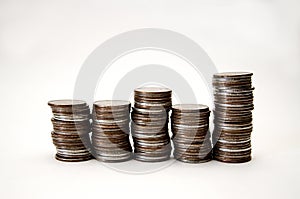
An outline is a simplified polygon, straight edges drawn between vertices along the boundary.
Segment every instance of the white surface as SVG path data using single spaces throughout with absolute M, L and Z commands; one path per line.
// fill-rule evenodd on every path
M 300 156 L 299 135 L 299 102 L 300 48 L 299 44 L 300 22 L 299 1 L 274 0 L 184 1 L 108 1 L 19 1 L 0 1 L 0 43 L 1 131 L 0 152 L 1 156 L 0 173 L 0 198 L 77 198 L 90 197 L 105 198 L 111 196 L 115 198 L 152 198 L 156 197 L 181 198 L 185 197 L 222 198 L 299 198 Z M 48 99 L 72 98 L 75 80 L 82 63 L 93 49 L 107 39 L 122 32 L 143 27 L 152 27 L 170 29 L 186 35 L 201 45 L 212 59 L 220 71 L 254 71 L 255 98 L 254 129 L 252 138 L 253 148 L 253 159 L 250 163 L 237 165 L 225 164 L 213 161 L 208 163 L 196 165 L 177 163 L 157 172 L 143 175 L 134 175 L 121 173 L 108 168 L 96 161 L 82 163 L 68 164 L 55 161 L 53 157 L 55 151 L 51 141 L 51 112 L 47 104 Z

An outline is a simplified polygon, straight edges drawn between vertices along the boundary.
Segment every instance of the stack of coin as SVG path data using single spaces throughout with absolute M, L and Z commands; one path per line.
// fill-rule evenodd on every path
M 84 161 L 92 159 L 92 156 L 90 152 L 90 140 L 89 136 L 90 130 L 90 110 L 88 105 L 84 101 L 76 100 L 54 100 L 47 103 L 52 109 L 53 115 L 52 122 L 54 131 L 51 133 L 54 145 L 55 145 L 57 150 L 56 159 L 61 161 L 72 162 Z
M 114 100 L 103 100 L 94 102 L 93 111 L 92 137 L 92 141 L 94 152 L 94 157 L 100 161 L 111 162 L 120 162 L 128 160 L 132 158 L 132 150 L 129 138 L 130 131 L 129 126 L 130 117 L 129 113 L 130 111 L 131 105 L 129 101 Z
M 183 162 L 192 163 L 198 163 L 210 161 L 212 158 L 212 147 L 211 136 L 209 130 L 209 121 L 210 111 L 208 106 L 199 104 L 178 104 L 172 106 L 172 113 L 171 120 L 172 132 L 173 134 L 172 139 L 174 146 L 174 155 L 175 159 Z
M 135 89 L 134 94 L 134 99 L 135 101 L 131 116 L 132 118 L 132 122 L 131 126 L 134 144 L 135 152 L 135 159 L 140 161 L 149 162 L 157 162 L 167 160 L 170 158 L 171 151 L 171 147 L 169 134 L 168 129 L 168 113 L 171 108 L 172 104 L 171 96 L 172 92 L 169 88 L 155 87 L 142 87 Z
M 252 73 L 244 72 L 228 72 L 226 73 L 218 73 L 213 76 L 213 80 L 215 104 L 214 119 L 215 126 L 213 135 L 214 149 L 214 159 L 224 162 L 233 163 L 243 163 L 251 160 L 251 141 L 252 123 L 253 97 L 253 89 L 251 81 Z

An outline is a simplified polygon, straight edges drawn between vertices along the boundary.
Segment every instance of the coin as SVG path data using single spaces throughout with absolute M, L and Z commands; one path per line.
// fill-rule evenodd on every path
M 168 129 L 168 121 L 169 111 L 172 105 L 172 98 L 171 100 L 172 92 L 170 89 L 162 87 L 142 87 L 140 88 L 136 88 L 134 92 L 134 98 L 135 102 L 131 114 L 132 121 L 131 122 L 131 131 L 133 136 L 134 150 L 134 158 L 137 160 L 147 162 L 156 162 L 168 160 L 170 158 L 171 150 L 171 146 L 169 134 Z
M 200 163 L 210 161 L 212 158 L 212 144 L 210 139 L 209 126 L 209 121 L 210 111 L 208 106 L 200 104 L 177 104 L 172 106 L 171 125 L 173 134 L 172 139 L 174 146 L 174 158 L 180 161 L 187 163 Z
M 93 121 L 92 126 L 92 137 L 93 153 L 95 158 L 100 161 L 109 162 L 121 162 L 129 160 L 132 158 L 132 148 L 129 139 L 130 130 L 129 127 L 130 118 L 129 113 L 131 105 L 129 101 L 119 100 L 102 100 L 94 102 L 92 114 Z
M 253 94 L 254 89 L 251 79 L 254 73 L 244 72 L 228 72 L 224 73 L 218 73 L 213 75 L 214 99 L 215 106 L 214 113 L 214 122 L 215 126 L 212 138 L 214 145 L 213 153 L 214 159 L 224 162 L 233 163 L 243 163 L 251 160 L 251 133 L 253 128 L 252 121 L 252 110 L 254 109 L 253 100 L 254 99 Z
M 250 77 L 254 74 L 250 72 L 220 72 L 222 73 L 217 73 L 212 76 L 215 78 L 231 78 L 235 79 L 233 78 L 240 79 Z
M 85 102 L 81 100 L 71 100 L 68 99 L 64 100 L 52 100 L 48 102 L 48 105 L 51 107 L 59 107 L 63 108 L 74 107 L 83 107 L 87 106 L 86 102 Z
M 48 105 L 52 108 L 53 117 L 51 121 L 53 125 L 53 131 L 51 133 L 52 140 L 57 152 L 55 156 L 56 159 L 61 161 L 72 162 L 86 161 L 92 159 L 93 157 L 91 154 L 91 145 L 89 136 L 90 130 L 90 111 L 88 106 L 85 101 L 77 100 L 53 100 L 48 102 Z

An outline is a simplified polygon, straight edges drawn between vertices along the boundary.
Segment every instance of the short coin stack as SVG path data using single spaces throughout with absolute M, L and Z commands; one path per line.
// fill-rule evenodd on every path
M 171 96 L 172 92 L 169 88 L 155 87 L 143 87 L 135 89 L 134 94 L 134 98 L 135 102 L 134 107 L 131 114 L 132 120 L 131 126 L 134 144 L 135 152 L 135 159 L 140 161 L 151 162 L 157 162 L 167 160 L 170 158 L 171 151 L 171 147 L 169 134 L 168 129 L 168 114 L 172 104 Z
M 129 127 L 130 117 L 129 113 L 130 111 L 131 105 L 129 101 L 115 100 L 105 100 L 101 101 L 94 102 L 93 113 L 92 136 L 92 142 L 94 150 L 94 157 L 100 161 L 111 162 L 120 162 L 125 161 L 131 159 L 132 155 L 132 150 L 129 138 L 130 131 Z
M 214 159 L 224 162 L 233 163 L 239 163 L 246 162 L 251 160 L 251 143 L 252 121 L 252 111 L 254 107 L 253 102 L 253 90 L 251 81 L 252 73 L 244 72 L 231 72 L 226 73 L 218 73 L 213 76 L 213 80 L 215 103 L 214 120 L 215 126 L 213 136 L 213 142 L 215 143 L 214 150 Z
M 56 159 L 61 161 L 72 162 L 84 161 L 92 159 L 92 156 L 90 152 L 90 141 L 89 137 L 90 129 L 90 110 L 88 106 L 84 101 L 76 100 L 54 100 L 47 103 L 52 109 L 53 115 L 52 122 L 54 130 L 51 134 L 52 135 L 53 143 L 56 147 L 57 150 Z
M 183 162 L 192 163 L 198 163 L 210 161 L 212 158 L 212 149 L 211 136 L 209 130 L 209 120 L 210 112 L 208 106 L 199 104 L 178 104 L 172 106 L 172 114 L 171 118 L 172 130 L 173 135 L 172 140 L 174 144 L 174 157 L 178 160 Z

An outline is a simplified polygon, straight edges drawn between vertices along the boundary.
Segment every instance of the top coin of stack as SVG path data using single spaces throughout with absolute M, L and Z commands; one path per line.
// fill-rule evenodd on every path
M 99 160 L 107 162 L 118 162 L 125 161 L 131 159 L 132 155 L 132 150 L 131 145 L 129 139 L 129 124 L 130 118 L 129 114 L 131 105 L 129 101 L 115 100 L 102 100 L 94 103 L 93 112 L 92 138 L 92 142 L 94 149 L 94 156 Z
M 246 162 L 251 160 L 251 141 L 252 123 L 253 97 L 253 89 L 251 81 L 252 73 L 244 72 L 229 72 L 227 73 L 218 73 L 213 76 L 213 80 L 215 103 L 214 119 L 215 127 L 213 135 L 213 140 L 215 144 L 214 149 L 214 158 L 220 161 L 232 163 L 239 163 Z
M 192 163 L 198 163 L 210 161 L 212 157 L 212 148 L 211 137 L 209 131 L 209 118 L 210 112 L 208 106 L 199 104 L 178 104 L 172 106 L 172 117 L 171 115 L 172 123 L 172 131 L 173 135 L 172 139 L 174 144 L 174 157 L 178 160 L 183 162 Z
M 52 136 L 53 142 L 57 149 L 56 159 L 62 161 L 75 162 L 88 160 L 92 158 L 90 151 L 90 141 L 89 137 L 90 129 L 90 124 L 89 120 L 90 116 L 90 110 L 88 106 L 84 101 L 76 100 L 54 100 L 47 103 L 52 109 L 53 115 L 52 122 L 54 130 L 51 134 Z
M 169 88 L 155 87 L 143 87 L 135 89 L 134 94 L 134 99 L 135 101 L 131 116 L 132 118 L 132 125 L 131 125 L 134 144 L 135 150 L 135 159 L 140 161 L 151 162 L 163 161 L 169 159 L 171 151 L 170 139 L 168 131 L 168 113 L 172 105 L 171 96 L 172 92 Z

